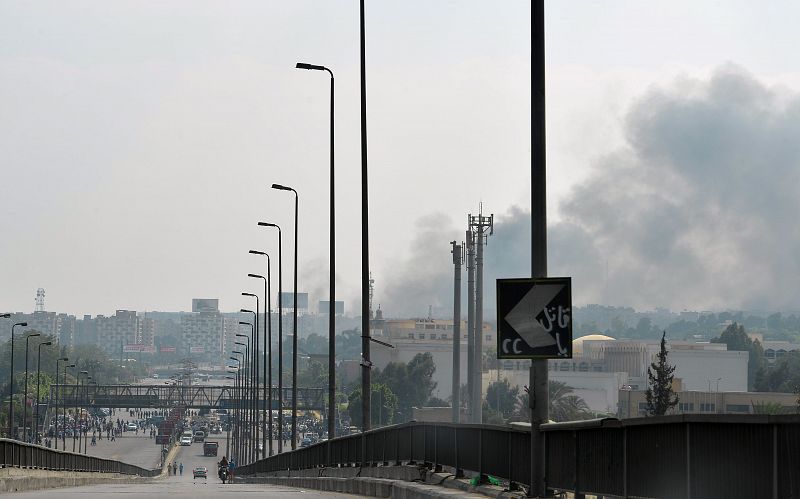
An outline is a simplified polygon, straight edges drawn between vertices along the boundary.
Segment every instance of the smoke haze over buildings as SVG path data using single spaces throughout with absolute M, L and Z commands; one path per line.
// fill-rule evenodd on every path
M 573 298 L 577 304 L 602 303 L 647 308 L 661 306 L 677 309 L 755 308 L 769 310 L 796 308 L 800 295 L 797 285 L 800 267 L 800 233 L 795 218 L 800 209 L 800 95 L 765 85 L 739 66 L 728 65 L 716 69 L 708 80 L 680 78 L 667 85 L 651 89 L 632 104 L 624 120 L 625 145 L 595 160 L 590 174 L 560 203 L 558 218 L 549 228 L 549 275 L 573 276 Z M 448 240 L 463 240 L 463 232 L 450 220 L 438 215 L 421 221 L 423 228 L 412 247 L 409 259 L 386 280 L 390 315 L 425 315 L 430 304 L 445 317 L 452 302 L 452 268 Z M 487 243 L 485 277 L 487 318 L 494 307 L 494 278 L 530 275 L 530 213 L 517 206 L 496 217 L 495 233 Z

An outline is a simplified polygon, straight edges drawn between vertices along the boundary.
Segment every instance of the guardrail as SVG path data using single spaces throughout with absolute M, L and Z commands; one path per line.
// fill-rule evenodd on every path
M 756 498 L 800 497 L 800 415 L 679 415 L 619 420 L 607 419 L 544 425 L 547 488 L 552 491 L 573 491 L 577 499 L 589 494 L 603 496 L 673 499 Z M 416 422 L 381 428 L 361 434 L 342 437 L 271 457 L 240 467 L 239 474 L 265 473 L 323 467 L 365 466 L 414 463 L 437 469 L 449 466 L 458 476 L 464 471 L 503 478 L 511 485 L 530 484 L 530 434 L 528 429 L 509 426 L 448 424 Z
M 507 426 L 434 423 L 414 422 L 386 427 L 359 434 L 340 437 L 293 451 L 265 458 L 237 469 L 238 474 L 249 474 L 332 466 L 346 466 L 412 463 L 426 464 L 436 469 L 446 466 L 458 471 L 469 470 L 483 475 L 491 475 L 503 478 L 512 483 L 529 483 L 530 430 Z
M 111 473 L 149 477 L 157 476 L 161 473 L 161 469 L 147 469 L 118 461 L 64 451 L 51 449 L 14 440 L 1 438 L 0 443 L 0 466 L 60 471 L 69 471 Z

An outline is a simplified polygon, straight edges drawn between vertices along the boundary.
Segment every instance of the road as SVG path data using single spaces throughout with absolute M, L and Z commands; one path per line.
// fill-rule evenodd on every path
M 85 499 L 89 497 L 103 498 L 124 495 L 125 499 L 176 498 L 186 498 L 197 499 L 210 498 L 219 499 L 224 493 L 249 494 L 253 497 L 264 497 L 280 499 L 296 499 L 300 496 L 311 499 L 339 499 L 352 496 L 343 494 L 260 484 L 222 484 L 216 474 L 216 462 L 223 456 L 226 440 L 224 435 L 214 435 L 209 440 L 219 441 L 220 451 L 218 457 L 206 457 L 202 455 L 203 444 L 198 442 L 188 446 L 181 447 L 174 460 L 178 464 L 183 463 L 184 467 L 183 474 L 167 477 L 150 484 L 99 485 L 82 487 L 52 489 L 13 494 L 15 498 L 34 499 L 43 498 L 74 499 Z M 192 479 L 192 469 L 197 466 L 206 466 L 209 470 L 209 478 Z M 151 438 L 144 437 L 141 442 L 148 441 L 152 443 Z M 135 445 L 136 436 L 129 440 Z
M 86 440 L 88 445 L 86 454 L 116 460 L 146 468 L 153 468 L 158 467 L 160 456 L 160 446 L 155 445 L 155 440 L 148 437 L 146 431 L 140 430 L 138 436 L 133 432 L 125 432 L 115 438 L 113 442 L 106 439 L 104 434 L 102 439 L 98 439 L 95 446 L 91 446 L 91 433 Z M 72 439 L 66 438 L 66 451 L 72 451 Z M 58 441 L 58 448 L 61 449 L 61 441 Z M 76 440 L 75 447 L 77 453 L 78 445 Z

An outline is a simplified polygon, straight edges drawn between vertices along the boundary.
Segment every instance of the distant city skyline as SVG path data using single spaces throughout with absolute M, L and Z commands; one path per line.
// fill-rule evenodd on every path
M 293 211 L 290 200 L 269 190 L 272 181 L 292 185 L 300 192 L 299 285 L 315 301 L 327 299 L 327 79 L 293 69 L 298 60 L 332 67 L 337 79 L 337 297 L 349 305 L 360 302 L 357 4 L 308 2 L 175 2 L 157 5 L 130 1 L 86 3 L 80 10 L 60 2 L 0 4 L 0 146 L 6 190 L 0 201 L 0 259 L 5 263 L 0 309 L 14 311 L 32 310 L 35 289 L 46 288 L 48 308 L 80 316 L 89 311 L 179 310 L 190 296 L 215 296 L 236 311 L 241 291 L 260 291 L 245 275 L 265 271 L 263 260 L 246 254 L 252 248 L 273 254 L 273 292 L 277 292 L 277 238 L 255 227 L 265 218 L 284 226 L 284 292 L 291 291 Z M 800 202 L 800 155 L 792 146 L 798 123 L 800 63 L 791 58 L 800 6 L 779 1 L 766 8 L 751 2 L 674 1 L 668 5 L 607 1 L 548 2 L 546 6 L 550 275 L 573 275 L 573 301 L 651 308 L 792 310 L 799 307 L 800 239 L 791 228 Z M 522 1 L 438 3 L 416 1 L 367 3 L 366 22 L 372 272 L 377 281 L 375 299 L 390 316 L 425 316 L 429 306 L 445 310 L 451 301 L 449 240 L 461 240 L 467 213 L 495 213 L 498 230 L 487 245 L 486 281 L 529 273 L 526 215 L 530 193 L 530 4 Z M 493 286 L 487 286 L 486 314 L 492 310 Z

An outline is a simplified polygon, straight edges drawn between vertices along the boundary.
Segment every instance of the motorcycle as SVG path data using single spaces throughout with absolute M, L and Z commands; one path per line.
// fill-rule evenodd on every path
M 221 480 L 224 485 L 228 479 L 228 471 L 227 467 L 221 466 L 218 469 L 218 475 Z

